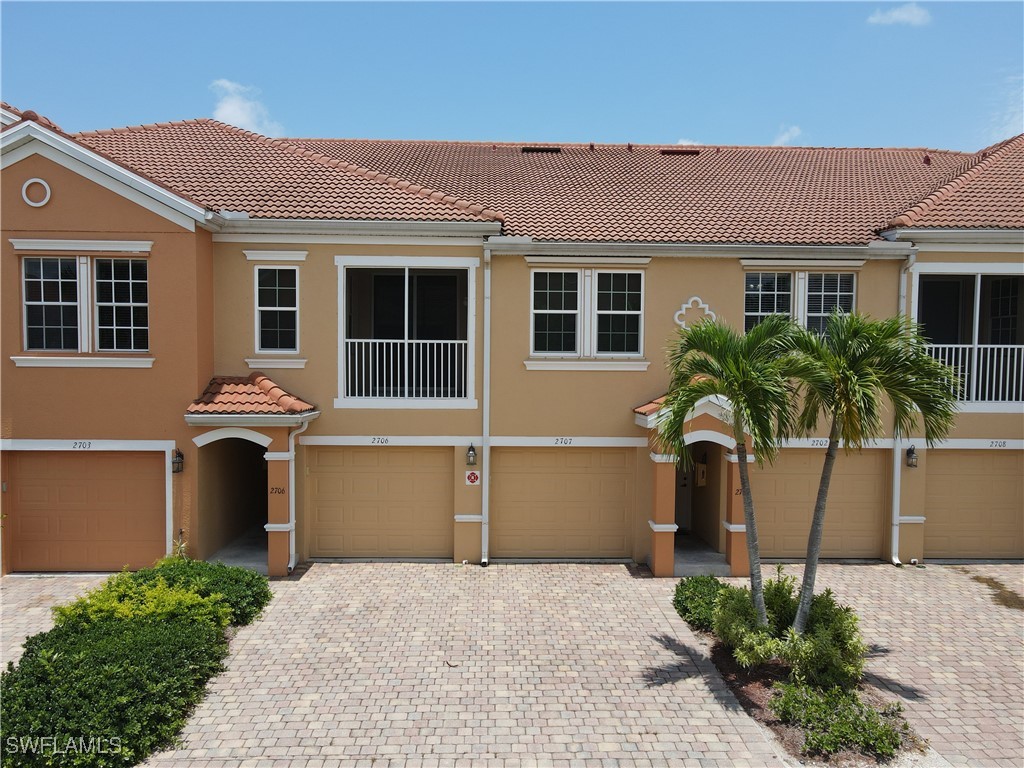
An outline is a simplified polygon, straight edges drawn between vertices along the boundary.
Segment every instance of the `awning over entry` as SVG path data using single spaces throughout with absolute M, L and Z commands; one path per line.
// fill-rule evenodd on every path
M 224 424 L 236 422 L 240 424 L 252 423 L 255 418 L 268 423 L 279 423 L 283 426 L 308 421 L 320 415 L 315 406 L 288 392 L 260 371 L 247 376 L 221 376 L 212 378 L 203 393 L 187 408 L 185 416 L 187 422 L 196 425 L 217 423 Z

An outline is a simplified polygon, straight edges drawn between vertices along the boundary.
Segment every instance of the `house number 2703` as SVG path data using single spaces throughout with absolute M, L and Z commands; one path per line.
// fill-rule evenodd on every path
M 284 487 L 277 486 L 270 487 L 270 494 L 284 494 L 285 492 Z

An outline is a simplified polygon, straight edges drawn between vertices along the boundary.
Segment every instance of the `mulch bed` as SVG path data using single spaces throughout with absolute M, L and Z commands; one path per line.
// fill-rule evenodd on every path
M 768 703 L 774 696 L 773 687 L 775 683 L 788 681 L 788 669 L 782 664 L 768 664 L 746 670 L 737 663 L 728 649 L 711 634 L 700 633 L 711 647 L 710 654 L 711 660 L 740 704 L 751 717 L 772 731 L 786 752 L 804 764 L 829 766 L 833 768 L 852 768 L 861 766 L 881 764 L 893 761 L 882 761 L 854 750 L 844 750 L 828 756 L 806 756 L 801 751 L 804 741 L 803 731 L 798 727 L 782 723 L 768 707 Z M 862 701 L 880 709 L 887 701 L 872 688 L 862 685 L 858 690 Z M 912 732 L 905 740 L 900 755 L 910 751 L 922 752 L 926 743 Z

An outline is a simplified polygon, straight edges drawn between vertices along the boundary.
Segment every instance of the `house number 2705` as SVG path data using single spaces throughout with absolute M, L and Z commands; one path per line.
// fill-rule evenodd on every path
M 284 494 L 285 492 L 284 487 L 277 486 L 270 487 L 270 494 Z

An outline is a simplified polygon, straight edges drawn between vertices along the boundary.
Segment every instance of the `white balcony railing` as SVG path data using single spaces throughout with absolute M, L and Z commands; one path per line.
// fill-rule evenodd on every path
M 464 340 L 422 341 L 356 339 L 344 341 L 346 366 L 344 396 L 352 398 L 379 398 L 454 399 L 467 397 L 468 367 L 468 342 Z
M 929 345 L 929 353 L 936 359 L 948 365 L 957 372 L 959 379 L 958 400 L 965 402 L 1024 402 L 1024 345 L 982 345 L 958 344 L 954 345 Z

